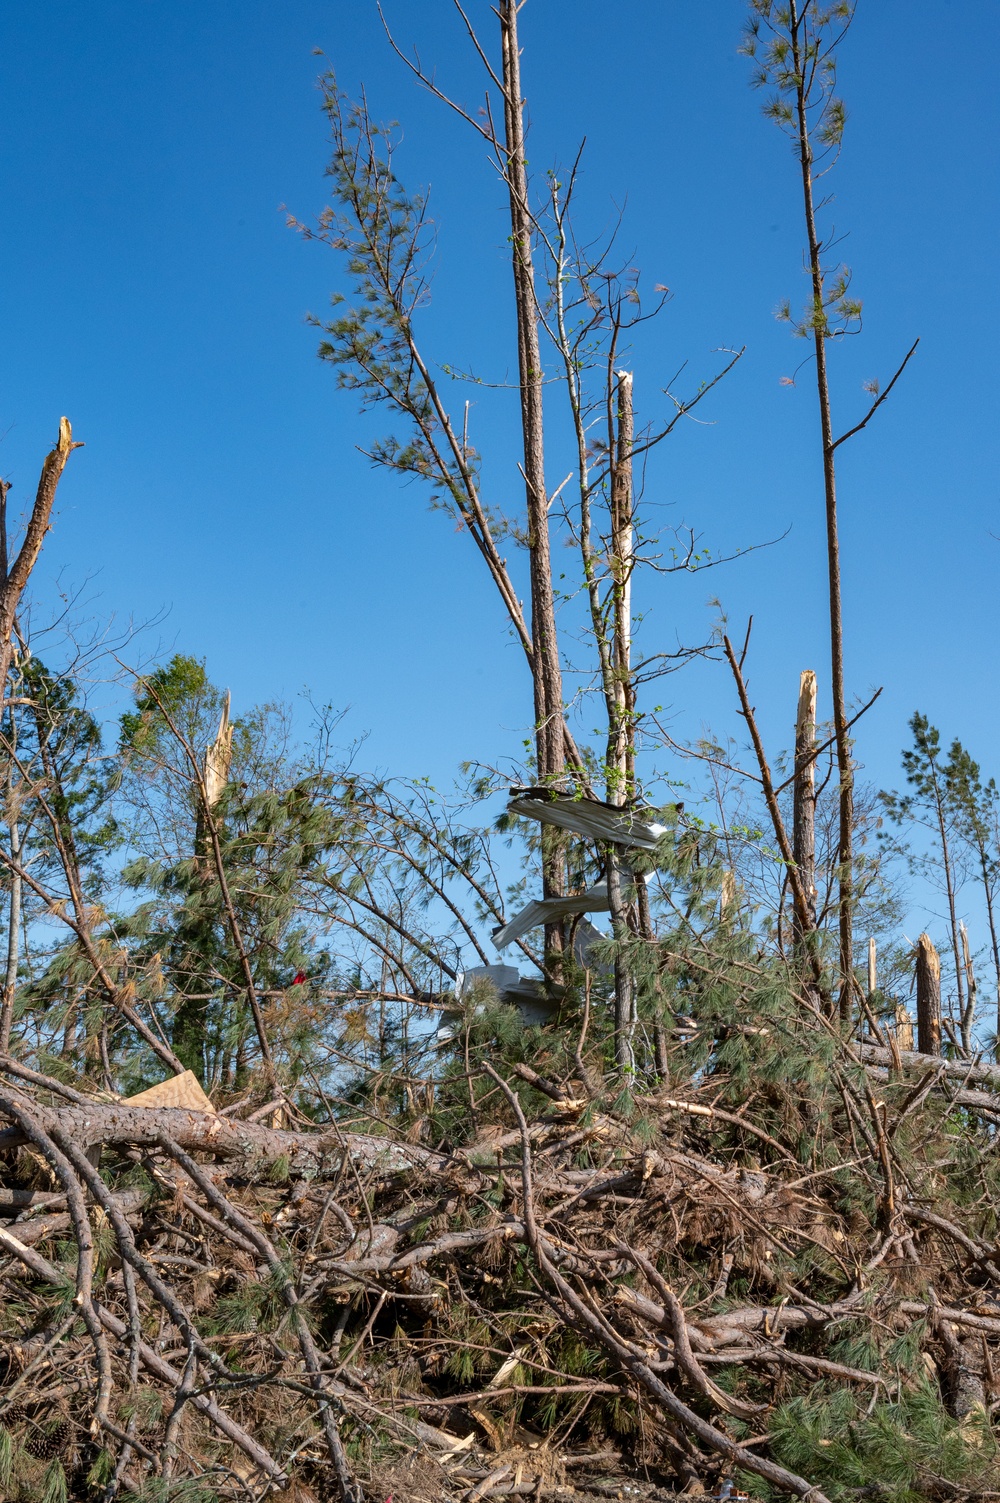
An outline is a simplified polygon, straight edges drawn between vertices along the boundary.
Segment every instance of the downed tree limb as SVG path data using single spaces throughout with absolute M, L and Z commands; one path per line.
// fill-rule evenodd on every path
M 977 1061 L 950 1060 L 914 1051 L 902 1050 L 897 1052 L 904 1069 L 925 1074 L 929 1072 L 953 1079 L 959 1078 L 965 1083 L 978 1083 L 991 1086 L 1000 1094 L 1000 1065 Z M 862 1042 L 854 1046 L 864 1062 L 877 1064 L 891 1070 L 895 1063 L 889 1050 L 867 1042 Z
M 206 1394 L 194 1394 L 190 1401 L 231 1441 L 272 1480 L 283 1486 L 287 1480 L 287 1474 L 274 1458 Z M 51 1285 L 61 1288 L 65 1286 L 65 1274 L 0 1226 L 0 1247 L 18 1259 L 38 1278 Z M 183 1377 L 145 1342 L 139 1341 L 138 1350 L 142 1363 L 153 1376 L 175 1388 L 180 1387 Z M 99 1303 L 95 1307 L 98 1317 L 107 1330 L 121 1340 L 128 1334 L 128 1325 Z
M 758 1306 L 731 1310 L 715 1317 L 692 1316 L 687 1323 L 688 1337 L 693 1350 L 701 1354 L 717 1353 L 725 1348 L 744 1344 L 749 1335 L 761 1334 L 767 1337 L 792 1330 L 821 1330 L 835 1320 L 844 1318 L 852 1312 L 858 1300 L 845 1300 L 838 1305 L 829 1307 L 805 1307 L 783 1302 L 778 1307 Z M 674 1316 L 662 1305 L 628 1286 L 618 1286 L 615 1291 L 615 1302 L 645 1323 L 672 1333 Z
M 72 1217 L 68 1211 L 48 1211 L 23 1222 L 17 1222 L 17 1236 L 25 1245 L 34 1246 L 72 1229 Z M 130 1219 L 144 1206 L 148 1198 L 146 1190 L 135 1189 L 115 1194 L 113 1198 L 122 1215 Z
M 685 1314 L 682 1305 L 648 1258 L 624 1243 L 619 1243 L 620 1249 L 659 1291 L 664 1301 L 664 1312 L 674 1344 L 674 1359 L 678 1369 L 693 1387 L 725 1413 L 744 1419 L 751 1419 L 763 1412 L 766 1406 L 746 1403 L 726 1393 L 705 1374 L 692 1350 Z

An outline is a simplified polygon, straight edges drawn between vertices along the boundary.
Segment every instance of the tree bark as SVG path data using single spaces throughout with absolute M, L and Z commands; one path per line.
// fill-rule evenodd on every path
M 607 788 L 608 803 L 627 805 L 634 798 L 635 759 L 635 689 L 631 668 L 631 585 L 634 568 L 633 473 L 632 451 L 634 443 L 633 374 L 622 371 L 617 376 L 617 432 L 610 490 L 612 605 L 614 692 L 615 714 L 609 730 Z
M 7 684 L 13 652 L 12 637 L 17 608 L 49 527 L 52 509 L 59 481 L 72 450 L 83 445 L 73 442 L 70 422 L 62 416 L 56 445 L 44 460 L 33 507 L 22 545 L 14 562 L 10 564 L 7 528 L 7 482 L 0 482 L 0 709 L 7 702 Z M 22 892 L 20 870 L 10 869 L 10 898 L 6 974 L 0 1018 L 0 1050 L 6 1052 L 9 1046 L 17 972 Z M 12 856 L 20 868 L 20 831 L 16 817 L 9 825 Z M 12 771 L 7 785 L 9 794 L 13 789 Z
M 967 1029 L 966 1005 L 960 930 L 957 912 L 955 875 L 948 833 L 946 802 L 946 792 L 935 756 L 930 758 L 931 774 L 949 913 L 950 928 L 959 1014 L 964 1046 L 967 1050 L 971 1048 L 971 1029 Z
M 190 976 L 186 984 L 187 994 L 182 997 L 174 1015 L 170 1042 L 179 1059 L 197 1074 L 203 1085 L 207 1085 L 206 1038 L 212 994 L 211 976 L 205 973 L 205 954 L 198 954 L 210 937 L 214 917 L 204 899 L 214 877 L 213 853 L 207 825 L 228 783 L 232 757 L 233 726 L 230 720 L 230 695 L 226 691 L 217 735 L 205 752 L 194 840 L 195 867 L 203 895 L 203 904 L 190 932 L 184 936 L 191 948 Z
M 977 1004 L 977 986 L 972 955 L 965 923 L 960 919 L 959 927 L 963 956 L 963 962 L 967 984 L 966 1001 L 961 1018 L 961 1027 L 963 1046 L 967 1052 L 971 1052 L 972 1042 L 972 1029 L 974 1024 Z
M 1000 940 L 998 936 L 994 903 L 994 889 L 990 874 L 989 858 L 984 839 L 980 835 L 976 842 L 987 913 L 987 918 L 996 984 L 996 1031 L 997 1039 L 995 1057 L 1000 1061 Z
M 941 971 L 939 955 L 926 932 L 918 937 L 916 949 L 917 1039 L 917 1051 L 922 1054 L 938 1056 L 941 1052 Z
M 816 926 L 815 845 L 815 766 L 817 687 L 816 675 L 811 669 L 801 672 L 796 726 L 793 795 L 793 856 L 799 872 L 806 903 L 806 917 L 812 930 Z M 801 931 L 801 919 L 796 915 L 794 920 L 797 929 Z
M 6 538 L 6 485 L 0 498 L 0 520 L 4 536 L 2 554 L 3 576 L 0 580 L 0 685 L 5 696 L 12 651 L 11 641 L 17 608 L 49 527 L 52 509 L 59 481 L 71 451 L 83 445 L 72 440 L 72 428 L 67 418 L 61 417 L 57 442 L 43 463 L 35 500 L 22 545 L 14 562 L 8 569 L 8 554 Z
M 293 1173 L 334 1174 L 346 1153 L 356 1165 L 391 1174 L 418 1167 L 443 1168 L 447 1157 L 416 1145 L 401 1145 L 374 1135 L 315 1132 L 307 1133 L 270 1129 L 253 1122 L 233 1121 L 217 1115 L 180 1108 L 150 1108 L 122 1102 L 111 1105 L 87 1102 L 86 1106 L 74 1103 L 48 1111 L 63 1133 L 84 1152 L 97 1145 L 158 1148 L 164 1132 L 188 1152 L 207 1153 L 228 1163 L 262 1170 L 284 1159 Z M 0 1150 L 19 1146 L 27 1140 L 19 1126 L 0 1131 Z M 22 1099 L 8 1088 L 0 1091 L 0 1115 L 8 1116 L 8 1099 L 15 1104 Z
M 811 955 L 816 958 L 817 940 L 816 932 L 815 833 L 816 792 L 815 785 L 817 687 L 816 674 L 811 670 L 801 672 L 796 722 L 793 779 L 793 855 L 804 897 L 804 912 L 793 911 L 793 932 L 799 965 L 806 965 Z M 822 1005 L 819 990 L 811 979 L 807 979 L 806 985 L 814 1006 Z
M 6 966 L 2 1005 L 0 1013 L 0 1052 L 7 1053 L 9 1049 L 13 1018 L 18 969 L 22 900 L 22 884 L 19 870 L 11 870 L 9 874 L 10 891 L 9 896 Z M 21 858 L 21 837 L 20 824 L 15 811 L 8 814 L 8 830 L 12 857 L 19 866 Z M 8 783 L 8 802 L 12 803 L 14 794 L 13 765 L 11 761 Z M 11 738 L 13 745 L 14 737 L 13 731 Z

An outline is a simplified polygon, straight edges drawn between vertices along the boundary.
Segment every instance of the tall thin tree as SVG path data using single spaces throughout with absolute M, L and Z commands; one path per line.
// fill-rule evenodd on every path
M 829 343 L 860 327 L 861 303 L 850 293 L 851 275 L 847 267 L 828 264 L 826 258 L 836 240 L 822 236 L 817 221 L 816 186 L 838 157 L 846 119 L 845 103 L 837 95 L 837 49 L 853 19 L 856 0 L 786 0 L 750 0 L 750 15 L 742 50 L 757 61 L 752 83 L 774 89 L 763 111 L 792 138 L 799 165 L 811 296 L 802 320 L 794 321 L 788 303 L 781 310 L 781 316 L 794 324 L 796 334 L 811 342 L 820 423 L 827 557 L 831 683 L 839 787 L 838 864 L 839 1007 L 843 1021 L 850 1020 L 855 982 L 853 967 L 854 866 L 853 841 L 854 773 L 845 682 L 841 563 L 835 454 L 840 445 L 864 427 L 887 396 L 916 348 L 914 344 L 883 393 L 874 382 L 868 387 L 875 399 L 863 420 L 835 438 L 827 357 Z

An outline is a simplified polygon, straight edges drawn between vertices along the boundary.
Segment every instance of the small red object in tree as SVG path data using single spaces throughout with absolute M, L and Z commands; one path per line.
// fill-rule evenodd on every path
M 304 984 L 307 980 L 306 974 L 300 970 L 295 974 L 292 985 L 299 985 Z

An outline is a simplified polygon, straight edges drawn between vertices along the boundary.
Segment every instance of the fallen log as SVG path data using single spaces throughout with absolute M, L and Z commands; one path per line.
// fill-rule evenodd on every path
M 16 1223 L 16 1237 L 26 1245 L 31 1247 L 72 1230 L 72 1219 L 68 1210 L 54 1210 L 45 1212 L 28 1220 Z M 112 1198 L 126 1219 L 132 1219 L 148 1199 L 147 1190 L 135 1189 L 116 1194 Z
M 953 1079 L 961 1079 L 965 1084 L 974 1083 L 989 1085 L 1000 1094 L 1000 1065 L 977 1061 L 950 1060 L 913 1051 L 902 1050 L 897 1052 L 904 1069 L 925 1074 L 929 1072 Z M 897 1068 L 891 1051 L 866 1041 L 856 1046 L 861 1059 L 865 1062 L 880 1065 L 888 1069 Z
M 416 1145 L 398 1143 L 380 1135 L 321 1131 L 310 1133 L 267 1128 L 257 1123 L 235 1121 L 213 1114 L 179 1108 L 151 1108 L 120 1103 L 69 1104 L 48 1110 L 64 1134 L 84 1152 L 97 1147 L 158 1147 L 164 1132 L 187 1151 L 208 1154 L 252 1172 L 263 1172 L 286 1160 L 290 1173 L 320 1178 L 338 1172 L 346 1152 L 356 1167 L 391 1174 L 419 1168 L 441 1170 L 447 1162 L 445 1156 Z M 0 1149 L 14 1149 L 28 1142 L 22 1128 L 10 1127 L 0 1132 Z M 7 1107 L 17 1096 L 0 1092 L 0 1116 L 9 1115 Z

